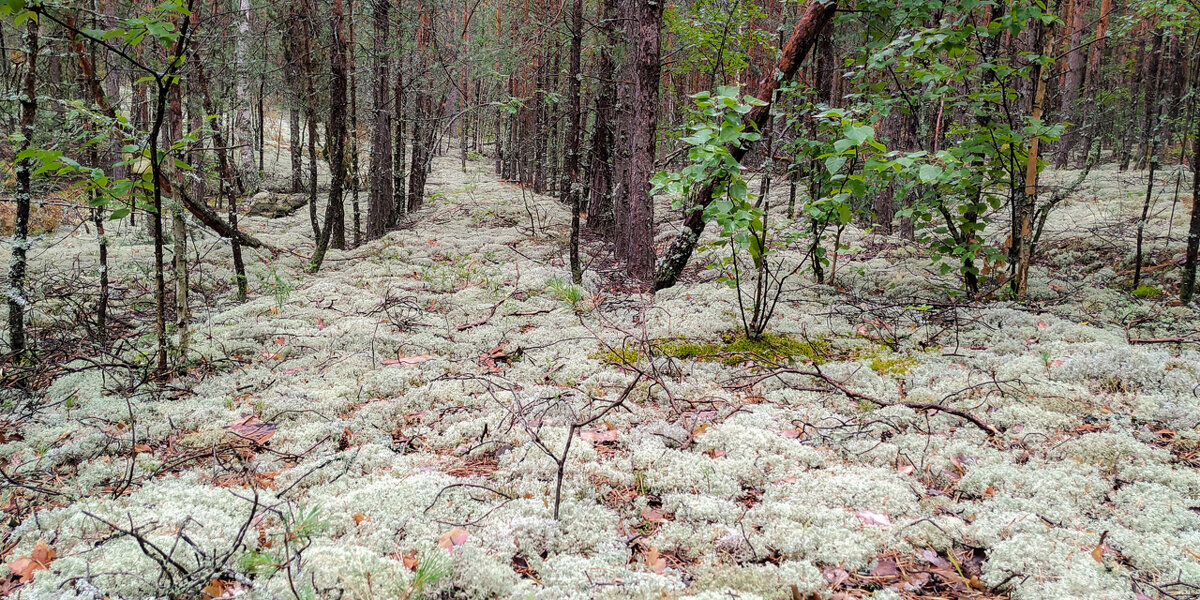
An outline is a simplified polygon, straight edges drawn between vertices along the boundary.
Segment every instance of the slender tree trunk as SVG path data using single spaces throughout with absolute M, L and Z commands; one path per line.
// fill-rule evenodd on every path
M 255 187 L 253 152 L 253 134 L 251 114 L 249 53 L 250 37 L 251 0 L 240 0 L 238 18 L 235 57 L 236 80 L 235 97 L 237 105 L 235 127 L 236 135 L 231 138 L 238 146 L 240 160 L 239 167 L 242 179 L 251 190 Z
M 345 173 L 345 163 L 347 76 L 346 41 L 344 37 L 344 18 L 341 0 L 333 0 L 330 16 L 330 26 L 334 36 L 330 48 L 331 72 L 330 97 L 330 112 L 328 140 L 331 175 L 329 201 L 325 213 L 325 225 L 308 270 L 313 273 L 318 272 L 330 243 L 335 243 L 340 229 L 342 248 L 344 248 L 344 216 L 342 210 L 342 198 Z
M 1070 154 L 1079 137 L 1077 124 L 1080 120 L 1081 111 L 1076 106 L 1084 76 L 1085 64 L 1085 50 L 1081 46 L 1083 32 L 1087 25 L 1086 14 L 1090 7 L 1089 0 L 1074 0 L 1073 17 L 1072 22 L 1067 24 L 1070 28 L 1069 43 L 1066 59 L 1067 68 L 1059 114 L 1060 119 L 1069 120 L 1076 124 L 1072 126 L 1066 131 L 1056 152 L 1056 166 L 1060 168 L 1066 165 Z
M 9 277 L 9 290 L 7 294 L 10 350 L 15 361 L 23 360 L 28 350 L 25 330 L 24 315 L 28 300 L 25 288 L 29 226 L 32 192 L 31 182 L 33 166 L 31 157 L 16 161 L 16 211 L 12 238 Z M 30 18 L 26 24 L 25 73 L 22 92 L 19 100 L 21 111 L 19 126 L 24 139 L 20 143 L 18 153 L 27 150 L 32 146 L 37 108 L 37 60 L 39 52 L 39 32 L 37 20 Z
M 613 165 L 611 151 L 614 144 L 612 125 L 615 117 L 616 89 L 614 74 L 613 49 L 618 42 L 617 24 L 617 0 L 604 0 L 603 4 L 600 27 L 604 34 L 604 41 L 600 48 L 599 63 L 597 69 L 598 90 L 595 101 L 595 121 L 591 147 L 590 188 L 587 225 L 589 229 L 611 236 L 614 218 L 613 209 Z
M 561 186 L 562 199 L 571 211 L 570 256 L 570 266 L 574 283 L 582 284 L 582 268 L 579 249 L 580 218 L 582 187 L 579 176 L 581 112 L 581 51 L 583 31 L 583 0 L 573 0 L 571 15 L 571 44 L 569 53 L 568 90 L 568 111 L 569 129 L 567 134 L 565 168 L 566 183 Z
M 359 135 L 358 124 L 357 87 L 357 73 L 356 60 L 357 48 L 355 32 L 355 15 L 352 0 L 348 0 L 348 17 L 349 45 L 347 50 L 349 74 L 349 142 L 350 158 L 349 171 L 352 203 L 352 238 L 354 248 L 360 245 L 362 232 L 359 196 L 360 188 L 359 149 L 358 143 Z
M 1037 167 L 1040 138 L 1033 134 L 1030 138 L 1026 167 L 1024 192 L 1014 198 L 1018 228 L 1012 232 L 1012 243 L 1017 250 L 1017 265 L 1012 287 L 1019 299 L 1024 299 L 1026 295 L 1028 275 L 1032 254 L 1032 225 L 1036 199 L 1038 192 L 1038 172 Z M 1039 69 L 1034 96 L 1032 100 L 1030 114 L 1033 121 L 1041 121 L 1046 93 L 1048 70 L 1048 65 L 1044 64 Z M 1054 37 L 1050 31 L 1043 32 L 1046 41 L 1043 53 L 1048 55 L 1051 48 L 1050 41 Z
M 1197 269 L 1198 254 L 1200 254 L 1200 81 L 1195 81 L 1193 85 L 1192 94 L 1192 111 L 1194 120 L 1193 124 L 1196 128 L 1192 143 L 1193 197 L 1192 209 L 1186 248 L 1186 255 L 1180 294 L 1180 300 L 1185 304 L 1191 303 L 1194 295 Z
M 392 105 L 388 85 L 391 81 L 389 56 L 391 43 L 390 34 L 390 0 L 373 0 L 373 38 L 374 48 L 373 109 L 374 113 L 372 134 L 369 210 L 367 229 L 367 240 L 380 238 L 395 220 L 392 214 L 394 204 L 393 191 Z
M 1109 14 L 1112 10 L 1112 0 L 1101 0 L 1099 20 L 1097 24 L 1096 39 L 1089 50 L 1088 66 L 1085 75 L 1086 98 L 1096 98 L 1098 86 L 1101 74 L 1100 67 L 1106 43 L 1106 36 L 1109 20 Z M 1081 111 L 1081 124 L 1078 129 L 1086 137 L 1085 146 L 1090 149 L 1093 140 L 1098 134 L 1099 127 L 1103 121 L 1103 115 L 1107 111 L 1097 106 L 1090 109 Z

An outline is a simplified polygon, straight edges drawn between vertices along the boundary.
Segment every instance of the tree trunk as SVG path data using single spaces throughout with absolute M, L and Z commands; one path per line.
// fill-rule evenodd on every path
M 28 242 L 28 228 L 30 217 L 32 190 L 31 182 L 33 163 L 31 157 L 16 161 L 16 210 L 12 240 L 9 277 L 9 289 L 7 293 L 10 349 L 15 362 L 23 360 L 28 349 L 24 324 L 24 313 L 28 300 L 25 289 Z M 26 25 L 25 74 L 22 93 L 19 100 L 21 111 L 19 126 L 24 139 L 20 143 L 18 153 L 29 149 L 32 143 L 36 113 L 38 108 L 36 70 L 39 47 L 39 33 L 37 19 L 29 18 Z
M 1089 0 L 1074 0 L 1073 15 L 1072 22 L 1067 24 L 1070 28 L 1069 43 L 1066 59 L 1067 68 L 1060 108 L 1059 119 L 1072 121 L 1073 125 L 1066 131 L 1057 150 L 1055 165 L 1060 168 L 1066 165 L 1070 154 L 1079 137 L 1078 124 L 1080 120 L 1081 112 L 1076 105 L 1083 82 L 1085 65 L 1084 56 L 1085 51 L 1081 46 L 1083 31 L 1087 27 L 1086 14 L 1090 7 Z
M 581 113 L 581 56 L 583 17 L 583 0 L 573 0 L 571 15 L 571 44 L 569 53 L 568 90 L 568 130 L 566 144 L 566 154 L 564 167 L 566 180 L 561 191 L 563 202 L 571 209 L 571 225 L 569 257 L 573 283 L 582 284 L 582 269 L 579 250 L 580 216 L 582 187 L 579 179 L 579 172 Z
M 343 22 L 344 18 L 341 0 L 333 0 L 330 16 L 330 26 L 334 36 L 330 48 L 331 72 L 329 130 L 327 134 L 329 150 L 329 161 L 331 172 L 329 199 L 325 213 L 325 225 L 318 240 L 318 244 L 308 270 L 311 274 L 317 272 L 331 243 L 338 248 L 337 241 L 341 242 L 340 250 L 345 246 L 344 233 L 343 190 L 345 175 L 346 111 L 347 93 L 347 64 Z
M 1086 98 L 1096 98 L 1099 80 L 1101 75 L 1100 68 L 1106 42 L 1105 38 L 1109 21 L 1109 14 L 1112 9 L 1112 0 L 1101 0 L 1099 20 L 1097 26 L 1095 42 L 1090 46 L 1089 52 L 1088 65 L 1085 75 Z M 1086 139 L 1085 146 L 1091 148 L 1093 139 L 1098 135 L 1099 126 L 1103 121 L 1102 115 L 1105 111 L 1098 106 L 1094 106 L 1080 112 L 1082 117 L 1079 129 Z
M 238 145 L 240 159 L 239 168 L 242 173 L 242 179 L 251 190 L 255 187 L 253 152 L 253 134 L 251 113 L 249 54 L 250 36 L 251 0 L 240 0 L 235 53 L 236 82 L 235 97 L 237 103 L 235 128 L 236 134 L 232 141 Z
M 349 86 L 349 153 L 350 162 L 348 166 L 352 203 L 352 233 L 353 247 L 359 246 L 362 240 L 361 215 L 359 197 L 360 188 L 359 149 L 358 143 L 359 137 L 357 95 L 357 73 L 356 60 L 357 48 L 355 32 L 355 17 L 353 0 L 348 0 L 347 4 L 348 12 L 348 27 L 349 35 L 347 52 L 348 60 Z
M 369 209 L 366 239 L 371 240 L 381 237 L 393 221 L 392 210 L 394 204 L 393 191 L 392 104 L 389 96 L 390 68 L 390 17 L 389 12 L 391 0 L 373 0 L 374 52 L 373 106 L 374 114 L 372 136 Z
M 793 77 L 816 40 L 818 35 L 832 17 L 837 7 L 837 1 L 824 2 L 817 0 L 807 4 L 802 15 L 781 55 L 778 65 L 760 81 L 757 97 L 768 105 L 756 107 L 742 118 L 752 128 L 761 128 L 770 114 L 770 101 L 779 86 Z M 655 279 L 655 290 L 661 290 L 674 285 L 693 252 L 706 224 L 702 216 L 704 210 L 713 199 L 714 184 L 710 183 L 692 191 L 694 203 L 685 217 L 683 230 L 672 243 L 666 254 L 661 258 L 656 268 Z M 740 162 L 747 151 L 743 148 L 729 148 L 733 158 Z
M 613 48 L 618 44 L 616 25 L 618 16 L 616 0 L 604 0 L 600 26 L 604 34 L 604 41 L 600 48 L 597 72 L 598 88 L 595 101 L 595 122 L 591 145 L 590 186 L 587 224 L 589 229 L 611 236 L 613 223 L 613 166 L 611 152 L 614 141 L 612 126 L 615 115 L 616 89 L 614 77 Z
M 1181 286 L 1180 299 L 1185 305 L 1193 300 L 1196 279 L 1198 254 L 1200 254 L 1200 81 L 1193 82 L 1192 97 L 1192 111 L 1195 129 L 1192 145 L 1193 199 L 1189 230 L 1187 240 L 1185 264 Z

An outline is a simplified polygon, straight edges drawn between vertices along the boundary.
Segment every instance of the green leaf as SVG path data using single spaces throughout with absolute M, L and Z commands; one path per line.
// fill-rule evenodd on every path
M 846 138 L 855 142 L 855 145 L 860 146 L 868 139 L 873 139 L 874 135 L 874 129 L 869 125 L 864 125 L 862 126 L 852 126 L 846 128 L 845 133 Z
M 919 179 L 922 183 L 932 183 L 938 181 L 938 180 L 944 170 L 940 167 L 932 164 L 925 164 L 920 167 L 918 175 Z
M 837 173 L 844 165 L 848 158 L 844 156 L 830 156 L 825 161 L 825 166 L 828 173 L 833 174 Z

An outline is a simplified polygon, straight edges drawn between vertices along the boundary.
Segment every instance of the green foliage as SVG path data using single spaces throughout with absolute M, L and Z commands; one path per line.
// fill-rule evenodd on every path
M 667 69 L 690 73 L 697 72 L 702 76 L 713 77 L 718 80 L 721 73 L 736 73 L 751 65 L 751 52 L 769 50 L 775 42 L 773 32 L 757 26 L 767 15 L 762 6 L 753 2 L 724 2 L 720 0 L 696 0 L 683 6 L 668 6 L 664 13 L 664 29 L 671 34 L 666 40 L 674 40 L 687 49 L 690 60 L 669 62 Z
M 548 281 L 546 288 L 549 295 L 557 300 L 566 304 L 573 310 L 578 311 L 582 310 L 584 306 L 585 294 L 584 290 L 580 287 L 572 284 L 560 277 L 555 277 Z

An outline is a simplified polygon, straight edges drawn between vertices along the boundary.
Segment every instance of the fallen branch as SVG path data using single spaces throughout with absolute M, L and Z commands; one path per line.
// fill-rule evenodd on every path
M 516 292 L 519 286 L 520 274 L 519 263 L 514 263 L 516 266 L 516 279 L 511 290 L 507 295 L 497 302 L 493 304 L 487 316 L 482 320 L 475 322 L 457 326 L 457 330 L 461 331 L 486 324 L 490 319 L 494 317 L 499 307 L 513 296 Z
M 869 402 L 879 407 L 902 406 L 918 411 L 922 410 L 942 412 L 964 419 L 983 431 L 990 437 L 999 435 L 999 430 L 995 427 L 971 413 L 967 411 L 934 403 L 900 402 L 891 402 L 853 390 L 840 381 L 822 372 L 818 368 L 812 371 L 797 369 L 786 368 L 771 372 L 756 379 L 744 387 L 750 387 L 764 380 L 784 374 L 791 374 L 807 376 L 822 380 L 850 398 Z

